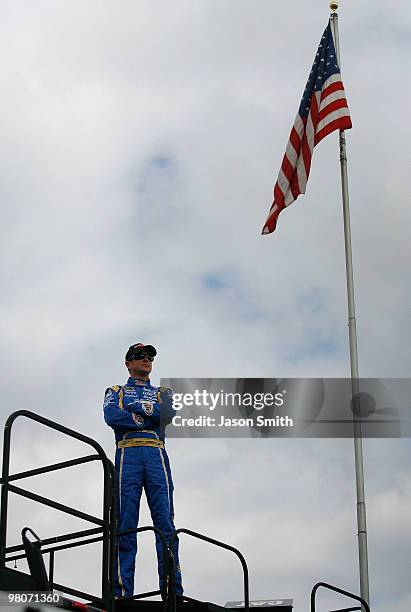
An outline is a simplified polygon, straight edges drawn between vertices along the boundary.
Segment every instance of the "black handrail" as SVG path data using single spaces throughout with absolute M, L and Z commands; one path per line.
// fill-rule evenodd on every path
M 96 597 L 90 596 L 90 594 L 64 585 L 54 582 L 52 583 L 53 588 L 64 593 L 75 596 L 100 605 L 104 603 L 102 599 Z
M 4 430 L 3 461 L 0 524 L 0 568 L 4 568 L 7 560 L 6 555 L 7 514 L 8 508 L 8 495 L 10 491 L 95 523 L 101 526 L 102 536 L 102 579 L 101 583 L 102 597 L 101 601 L 106 610 L 114 610 L 114 600 L 113 565 L 111 561 L 114 557 L 114 537 L 115 473 L 113 464 L 107 457 L 103 449 L 95 440 L 51 420 L 26 410 L 22 410 L 12 413 L 7 419 Z M 103 465 L 104 480 L 103 520 L 96 518 L 68 507 L 9 484 L 13 480 L 51 471 L 90 461 L 99 459 Z M 89 456 L 40 468 L 12 475 L 9 474 L 10 464 L 11 433 L 14 422 L 18 417 L 24 417 L 30 419 L 78 440 L 92 447 L 96 451 L 97 456 Z M 50 565 L 54 567 L 54 556 L 53 549 L 46 549 L 50 554 Z M 59 586 L 60 590 L 73 593 L 75 589 Z
M 102 532 L 102 528 L 100 527 L 91 529 L 85 530 L 80 531 L 44 539 L 42 539 L 42 546 L 50 544 L 57 543 L 77 538 L 84 537 L 91 535 L 95 535 Z M 24 549 L 24 545 L 17 545 L 6 548 L 6 553 L 12 552 L 16 552 Z M 8 557 L 7 556 L 7 561 L 14 560 Z
M 204 535 L 185 528 L 180 528 L 174 532 L 170 539 L 169 546 L 169 550 L 173 552 L 173 544 L 179 533 L 184 533 L 198 539 L 202 540 L 219 547 L 223 548 L 232 552 L 239 558 L 243 569 L 244 583 L 244 608 L 245 612 L 249 612 L 249 587 L 248 568 L 245 559 L 239 550 L 234 547 Z M 174 581 L 171 581 L 172 591 L 175 600 L 175 588 Z M 197 601 L 190 598 L 186 598 L 192 601 Z
M 362 609 L 361 606 L 354 606 L 356 607 L 352 607 L 330 611 L 331 612 L 351 612 L 358 611 Z
M 86 539 L 79 542 L 75 542 L 59 546 L 55 546 L 48 548 L 42 549 L 42 554 L 44 554 L 72 548 L 80 546 L 87 544 L 97 543 L 103 540 L 103 536 L 98 536 L 100 537 Z M 11 557 L 7 557 L 7 562 L 8 562 L 25 558 L 27 556 L 24 554 L 20 554 Z
M 318 582 L 313 588 L 311 594 L 311 612 L 315 612 L 315 602 L 317 590 L 321 587 L 331 590 L 346 596 L 360 602 L 364 608 L 365 612 L 370 612 L 370 608 L 367 602 L 361 597 L 327 583 L 323 582 Z M 336 612 L 347 612 L 357 610 L 361 610 L 361 607 L 354 607 L 352 608 L 346 608 L 339 611 L 333 611 Z
M 100 459 L 99 455 L 89 455 L 80 458 L 67 461 L 61 462 L 40 468 L 10 475 L 9 474 L 8 480 L 9 482 L 23 478 L 27 478 L 32 476 L 46 473 L 52 471 L 92 461 L 98 460 Z M 2 483 L 2 479 L 0 479 L 0 484 Z
M 160 590 L 154 590 L 156 591 L 151 591 L 137 594 L 132 597 L 133 600 L 137 600 L 146 598 L 151 597 L 162 593 L 161 592 Z
M 45 497 L 38 495 L 14 485 L 9 485 L 8 490 L 23 497 L 36 501 L 42 504 L 61 511 L 81 519 L 104 527 L 104 520 L 95 517 L 91 515 L 87 514 L 65 505 Z
M 48 576 L 49 574 L 49 580 L 52 585 L 54 581 L 54 550 L 50 550 L 49 559 L 49 571 Z

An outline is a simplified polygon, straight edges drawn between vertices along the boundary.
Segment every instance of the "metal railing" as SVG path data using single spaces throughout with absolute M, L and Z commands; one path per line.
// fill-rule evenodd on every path
M 6 546 L 9 492 L 97 525 L 95 528 L 72 532 L 41 540 L 41 555 L 49 554 L 49 565 L 48 578 L 52 587 L 64 593 L 86 599 L 110 612 L 114 611 L 114 583 L 113 578 L 115 541 L 117 537 L 128 534 L 152 531 L 162 540 L 165 589 L 133 595 L 132 600 L 162 594 L 164 610 L 175 611 L 176 606 L 175 580 L 173 550 L 175 541 L 179 534 L 183 533 L 232 552 L 239 558 L 243 570 L 244 592 L 244 611 L 249 612 L 249 588 L 248 569 L 244 557 L 236 548 L 193 531 L 182 528 L 175 531 L 171 537 L 168 546 L 164 534 L 157 528 L 150 526 L 115 532 L 115 513 L 116 477 L 113 464 L 107 457 L 103 449 L 95 440 L 30 411 L 20 410 L 11 414 L 6 421 L 4 432 L 3 458 L 0 525 L 0 569 L 6 568 L 6 562 L 28 558 L 23 545 Z M 103 491 L 103 518 L 97 517 L 11 484 L 18 480 L 86 463 L 99 460 L 103 467 L 104 478 Z M 27 418 L 91 446 L 97 453 L 10 475 L 10 455 L 12 426 L 18 417 Z M 55 552 L 98 542 L 102 542 L 102 562 L 101 593 L 100 597 L 54 582 Z M 184 595 L 183 600 L 202 603 L 195 599 Z
M 243 571 L 244 597 L 244 611 L 249 612 L 249 585 L 248 568 L 244 558 L 240 551 L 234 547 L 204 535 L 185 528 L 181 528 L 176 530 L 170 539 L 169 546 L 169 552 L 173 551 L 174 542 L 180 533 L 184 533 L 190 536 L 201 540 L 230 551 L 234 553 L 239 559 L 241 563 Z M 169 603 L 169 610 L 175 609 L 176 602 L 175 601 L 175 586 L 173 578 L 171 581 L 172 588 L 171 589 L 171 595 Z M 193 602 L 199 602 L 195 599 L 184 595 L 182 599 Z
M 4 435 L 0 526 L 0 568 L 6 568 L 5 564 L 10 561 L 25 558 L 26 554 L 11 554 L 24 550 L 24 546 L 16 546 L 6 547 L 8 508 L 8 500 L 10 492 L 97 525 L 94 529 L 79 531 L 43 540 L 42 545 L 52 545 L 48 548 L 41 550 L 42 554 L 49 553 L 49 582 L 63 592 L 91 600 L 107 610 L 114 610 L 113 563 L 114 540 L 115 474 L 113 463 L 108 459 L 103 449 L 95 440 L 30 411 L 20 410 L 11 414 L 5 424 Z M 99 460 L 102 464 L 104 477 L 103 492 L 103 518 L 96 517 L 11 484 L 10 483 L 20 479 L 50 472 L 85 463 Z M 10 474 L 10 455 L 12 426 L 18 417 L 27 418 L 91 446 L 97 454 L 89 455 L 68 461 L 61 462 L 28 471 Z M 75 590 L 67 586 L 54 583 L 53 578 L 55 561 L 54 556 L 56 551 L 92 543 L 102 541 L 102 560 L 101 597 Z M 97 534 L 101 535 L 79 541 L 78 539 Z M 67 544 L 57 545 L 69 540 L 78 540 Z
M 332 612 L 350 612 L 357 611 L 362 609 L 366 612 L 371 612 L 368 603 L 364 599 L 359 596 L 324 582 L 318 582 L 313 588 L 311 594 L 311 612 L 315 612 L 316 608 L 315 599 L 316 601 L 316 593 L 320 587 L 333 591 L 346 596 L 360 602 L 363 606 L 358 606 L 352 607 L 331 611 Z

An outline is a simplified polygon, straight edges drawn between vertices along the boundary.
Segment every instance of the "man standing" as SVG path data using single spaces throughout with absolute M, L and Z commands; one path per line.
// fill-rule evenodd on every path
M 128 349 L 125 360 L 130 376 L 125 386 L 113 386 L 106 390 L 104 404 L 104 417 L 107 424 L 115 431 L 116 451 L 115 463 L 118 482 L 118 532 L 136 528 L 138 524 L 140 498 L 144 487 L 154 526 L 163 532 L 168 543 L 174 529 L 173 486 L 169 462 L 164 446 L 164 435 L 165 423 L 170 421 L 175 412 L 172 407 L 172 390 L 152 386 L 149 378 L 157 351 L 153 346 L 136 343 Z M 134 592 L 134 575 L 137 546 L 136 533 L 118 537 L 115 559 L 115 594 L 117 598 L 132 597 Z M 156 543 L 160 590 L 164 591 L 163 552 L 161 539 L 156 535 Z M 178 542 L 176 539 L 174 548 L 176 595 L 182 595 L 183 591 L 178 556 Z

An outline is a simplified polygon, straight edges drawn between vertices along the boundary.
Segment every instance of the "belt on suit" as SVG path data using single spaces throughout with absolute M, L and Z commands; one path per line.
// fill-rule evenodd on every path
M 164 448 L 164 442 L 160 440 L 147 438 L 134 438 L 130 439 L 122 440 L 117 443 L 117 448 L 122 448 L 140 446 L 144 446 L 160 448 Z

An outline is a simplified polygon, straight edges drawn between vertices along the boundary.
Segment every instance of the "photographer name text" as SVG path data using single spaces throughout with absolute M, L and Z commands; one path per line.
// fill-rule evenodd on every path
M 176 427 L 261 427 L 293 427 L 294 424 L 292 419 L 287 416 L 278 416 L 270 418 L 259 415 L 255 418 L 229 418 L 221 415 L 219 419 L 203 415 L 195 417 L 183 417 L 177 414 L 172 418 L 172 424 Z

